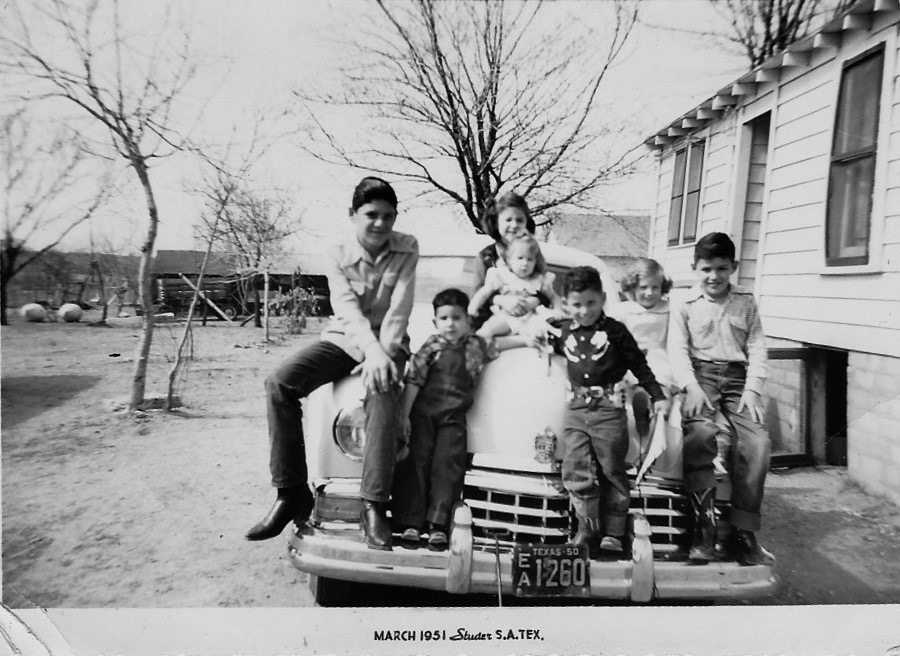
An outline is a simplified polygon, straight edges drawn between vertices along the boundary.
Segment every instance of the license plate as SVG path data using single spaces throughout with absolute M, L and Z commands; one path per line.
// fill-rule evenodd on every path
M 522 596 L 549 596 L 588 595 L 590 591 L 588 546 L 567 544 L 561 545 L 521 544 L 515 546 L 513 556 L 513 588 L 516 594 Z

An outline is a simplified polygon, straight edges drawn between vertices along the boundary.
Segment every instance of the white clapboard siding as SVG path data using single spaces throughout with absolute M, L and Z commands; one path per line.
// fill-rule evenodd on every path
M 769 211 L 775 211 L 807 205 L 813 202 L 824 200 L 828 182 L 823 178 L 818 179 L 796 185 L 774 189 L 769 194 Z
M 815 71 L 783 87 L 778 106 L 778 121 L 780 125 L 804 118 L 820 108 L 828 106 L 834 101 L 835 88 L 835 81 L 828 74 L 828 67 L 821 67 Z M 796 92 L 792 95 L 789 90 L 789 86 L 795 86 Z
M 786 296 L 817 298 L 828 297 L 842 299 L 860 299 L 859 280 L 854 276 L 824 276 L 817 274 L 790 274 L 774 275 L 767 272 L 761 281 L 761 294 L 765 296 Z M 896 298 L 900 287 L 900 271 L 884 272 L 877 276 L 868 276 L 869 287 L 866 294 L 867 298 L 884 299 Z
M 824 178 L 828 168 L 829 158 L 828 153 L 816 153 L 815 155 L 811 154 L 802 160 L 772 169 L 771 182 L 771 190 L 775 190 L 795 187 L 801 184 Z
M 896 244 L 900 243 L 900 215 L 895 215 L 886 217 L 885 222 L 883 236 L 884 244 Z M 900 197 L 900 190 L 898 190 L 898 197 Z M 898 294 L 900 294 L 900 287 L 898 287 Z
M 895 99 L 895 103 L 892 107 L 891 118 L 891 125 L 895 128 L 900 125 L 900 99 Z
M 818 225 L 794 230 L 789 233 L 780 233 L 773 235 L 766 241 L 765 250 L 766 254 L 791 253 L 798 252 L 798 249 L 807 250 L 814 250 L 822 234 L 821 226 Z
M 818 250 L 808 250 L 789 253 L 774 253 L 765 255 L 763 276 L 783 274 L 806 274 L 810 273 L 819 274 L 822 268 L 822 257 Z
M 810 319 L 857 326 L 872 326 L 900 330 L 900 315 L 896 311 L 896 300 L 876 300 L 872 299 L 821 297 L 816 298 L 789 296 L 769 296 L 762 297 L 760 304 L 761 316 L 794 319 Z
M 738 284 L 754 290 L 759 256 L 759 236 L 766 185 L 769 132 L 769 122 L 758 119 L 751 123 L 751 135 L 749 147 L 749 157 L 746 180 L 737 184 L 745 184 L 744 205 L 740 230 L 741 239 L 740 248 L 740 260 L 738 274 Z
M 799 140 L 827 130 L 830 135 L 832 128 L 832 124 L 834 120 L 833 109 L 829 106 L 814 110 L 802 118 L 786 123 L 781 122 L 777 123 L 775 138 L 776 147 L 789 144 Z
M 895 216 L 900 215 L 900 186 L 889 188 L 886 193 L 885 204 L 885 216 Z
M 843 30 L 838 47 L 813 50 L 809 65 L 783 68 L 779 83 L 766 85 L 765 98 L 747 99 L 749 104 L 710 122 L 697 236 L 715 229 L 731 232 L 740 241 L 741 265 L 736 283 L 749 284 L 756 277 L 764 328 L 769 336 L 846 349 L 900 356 L 900 25 L 894 12 L 876 12 L 871 29 Z M 878 148 L 879 169 L 873 206 L 874 236 L 879 238 L 872 255 L 875 272 L 856 273 L 825 268 L 824 249 L 828 176 L 838 91 L 843 64 L 886 38 L 893 49 L 886 52 L 885 64 L 893 73 L 880 90 L 886 102 Z M 670 149 L 662 160 L 655 214 L 658 218 L 651 238 L 655 252 L 677 284 L 691 284 L 691 245 L 667 247 L 666 239 L 673 157 Z M 756 151 L 762 144 L 752 144 L 749 159 L 740 140 L 740 123 L 772 106 L 772 146 L 764 153 Z M 746 178 L 735 175 L 740 161 L 747 170 Z M 731 217 L 741 219 L 741 225 L 731 225 Z
M 900 357 L 900 339 L 897 339 L 897 330 L 891 328 L 835 323 L 818 318 L 806 319 L 796 319 L 762 316 L 764 331 L 769 335 L 775 336 L 788 335 L 805 335 L 804 341 L 830 347 L 849 349 L 853 351 L 874 353 Z
M 768 222 L 766 232 L 770 239 L 779 239 L 778 233 L 814 226 L 820 228 L 824 225 L 825 203 L 821 199 L 804 205 L 798 205 L 791 208 L 773 210 L 768 212 L 767 217 Z
M 824 153 L 830 151 L 831 141 L 831 131 L 826 128 L 820 131 L 788 143 L 779 143 L 774 149 L 772 161 L 772 167 L 776 169 L 792 163 L 802 161 L 810 157 L 810 153 Z

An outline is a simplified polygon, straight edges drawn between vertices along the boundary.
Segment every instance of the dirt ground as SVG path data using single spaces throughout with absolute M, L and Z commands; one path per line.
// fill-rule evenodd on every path
M 127 397 L 139 328 L 133 319 L 108 328 L 76 324 L 25 324 L 17 317 L 2 329 L 2 513 L 3 602 L 12 607 L 120 607 L 311 606 L 305 577 L 287 561 L 286 538 L 251 544 L 242 535 L 271 503 L 262 383 L 266 373 L 290 352 L 315 337 L 316 325 L 308 335 L 287 336 L 272 344 L 261 344 L 262 330 L 217 322 L 194 329 L 195 355 L 181 390 L 185 408 L 175 413 L 149 412 L 139 418 L 110 410 L 110 401 Z M 777 556 L 782 585 L 777 595 L 761 603 L 900 603 L 900 508 L 865 493 L 839 467 L 773 471 L 768 480 L 763 541 Z M 148 395 L 161 394 L 183 324 L 157 326 L 148 380 Z M 404 596 L 404 603 L 427 605 L 438 601 Z
M 3 601 L 11 607 L 294 606 L 311 604 L 303 575 L 288 563 L 284 539 L 250 544 L 242 535 L 271 502 L 262 382 L 266 374 L 288 353 L 315 337 L 308 335 L 289 336 L 273 345 L 261 344 L 262 330 L 215 322 L 194 330 L 194 355 L 182 391 L 184 408 L 176 413 L 149 412 L 138 418 L 109 410 L 110 400 L 127 398 L 139 329 L 134 319 L 109 328 L 75 324 L 25 324 L 16 316 L 2 331 L 2 421 Z M 165 393 L 168 369 L 184 324 L 157 325 L 147 383 L 148 396 Z

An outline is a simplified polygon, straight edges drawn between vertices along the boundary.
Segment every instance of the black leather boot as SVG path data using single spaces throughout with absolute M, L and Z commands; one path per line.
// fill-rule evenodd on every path
M 759 544 L 754 532 L 737 528 L 733 528 L 729 537 L 728 544 L 728 548 L 729 552 L 739 564 L 747 566 L 754 565 L 773 565 L 775 561 L 774 556 Z
M 690 492 L 688 495 L 691 505 L 694 523 L 692 544 L 689 553 L 689 560 L 694 563 L 705 564 L 716 558 L 716 541 L 717 537 L 715 507 L 715 488 L 710 488 L 699 492 Z
M 599 523 L 597 520 L 591 521 L 578 515 L 578 528 L 576 533 L 571 540 L 570 544 L 579 545 L 583 544 L 587 546 L 589 557 L 594 556 L 594 547 L 598 535 Z
M 263 519 L 252 527 L 245 535 L 246 539 L 252 541 L 258 541 L 273 538 L 281 534 L 286 525 L 293 520 L 298 527 L 307 521 L 312 511 L 314 504 L 314 498 L 307 486 L 291 488 L 279 488 L 277 498 L 271 509 Z
M 380 550 L 392 550 L 392 535 L 391 528 L 386 516 L 384 504 L 363 499 L 360 522 L 368 548 Z

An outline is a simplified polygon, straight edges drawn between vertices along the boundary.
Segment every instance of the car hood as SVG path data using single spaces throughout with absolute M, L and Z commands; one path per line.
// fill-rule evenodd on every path
M 475 402 L 468 414 L 468 451 L 473 454 L 474 464 L 509 469 L 540 472 L 555 471 L 555 464 L 538 462 L 535 440 L 540 434 L 539 443 L 561 435 L 563 416 L 566 404 L 566 375 L 564 359 L 558 356 L 551 357 L 532 348 L 517 348 L 502 352 L 498 358 L 485 366 L 475 394 Z M 429 304 L 416 304 L 411 314 L 409 328 L 412 349 L 414 353 L 434 330 L 431 318 L 433 309 Z M 562 459 L 561 441 L 556 438 L 556 454 L 554 460 Z

